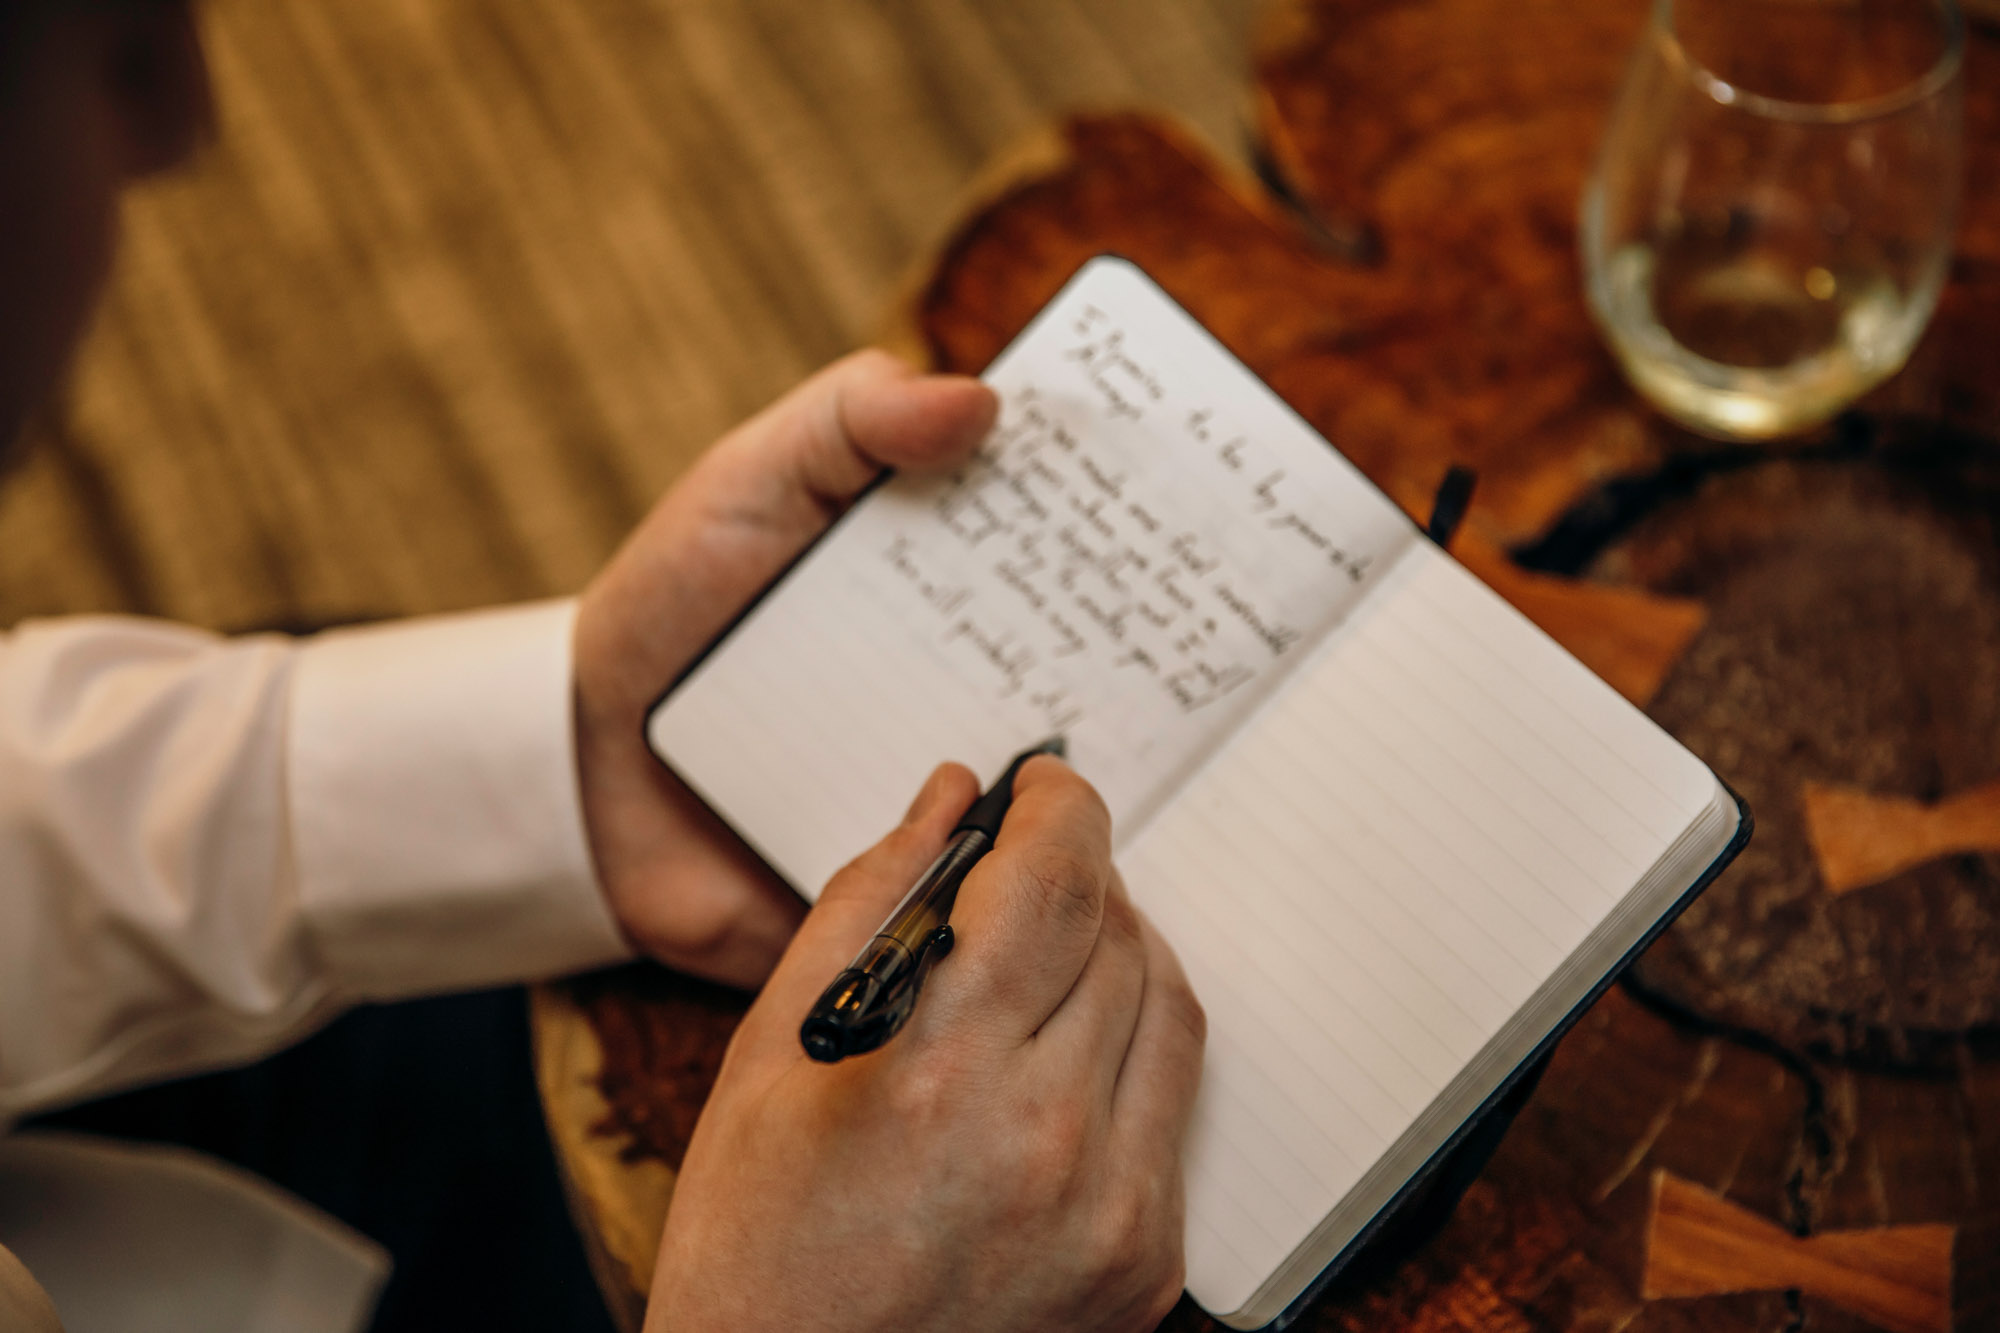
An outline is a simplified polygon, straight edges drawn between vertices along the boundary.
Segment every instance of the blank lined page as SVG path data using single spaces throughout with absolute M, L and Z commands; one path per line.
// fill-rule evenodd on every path
M 1417 540 L 1408 519 L 1129 263 L 1092 260 L 986 374 L 1002 399 L 1002 419 L 975 459 L 953 476 L 897 479 L 866 498 L 655 711 L 648 723 L 653 748 L 802 892 L 808 893 L 891 827 L 934 765 L 953 758 L 992 778 L 1012 754 L 1057 732 L 1067 736 L 1072 764 L 1100 789 L 1122 834 L 1134 830 Z
M 1445 555 L 1418 547 L 1146 830 L 1123 861 L 1133 892 L 1177 949 L 1211 1018 L 1207 1062 L 1189 1157 L 1189 1289 L 1212 1312 L 1238 1311 L 1273 1274 L 1712 804 L 1716 782 L 1696 759 Z M 1436 1124 L 1434 1149 L 1457 1124 Z

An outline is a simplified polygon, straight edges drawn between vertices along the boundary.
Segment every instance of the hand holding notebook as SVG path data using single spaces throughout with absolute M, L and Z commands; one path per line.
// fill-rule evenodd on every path
M 808 895 L 896 814 L 902 795 L 942 755 L 994 772 L 1020 747 L 1057 730 L 1112 810 L 1114 850 L 1134 896 L 1185 961 L 1212 1025 L 1188 1162 L 1188 1289 L 1229 1324 L 1250 1328 L 1278 1318 L 1342 1257 L 1747 835 L 1747 817 L 1710 771 L 1465 571 L 1134 267 L 1103 258 L 1085 268 L 986 373 L 1004 401 L 1000 423 L 974 460 L 952 477 L 895 479 L 862 501 L 661 701 L 647 729 L 654 750 L 779 872 Z
M 643 720 L 663 681 L 677 675 L 887 467 L 932 469 L 968 454 L 993 423 L 993 395 L 965 376 L 920 376 L 884 353 L 853 355 L 815 375 L 717 443 L 659 503 L 579 598 L 573 641 L 576 764 L 586 833 L 606 900 L 628 940 L 649 955 L 690 973 L 746 987 L 762 983 L 804 914 L 803 904 L 683 789 L 664 775 L 642 739 Z

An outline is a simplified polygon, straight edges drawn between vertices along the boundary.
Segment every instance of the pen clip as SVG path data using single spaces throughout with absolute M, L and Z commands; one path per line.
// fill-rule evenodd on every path
M 915 953 L 914 965 L 906 981 L 889 996 L 873 1014 L 868 1015 L 850 1031 L 844 1055 L 861 1054 L 879 1048 L 898 1032 L 913 1011 L 917 997 L 927 977 L 938 961 L 951 952 L 956 939 L 948 922 L 927 935 Z

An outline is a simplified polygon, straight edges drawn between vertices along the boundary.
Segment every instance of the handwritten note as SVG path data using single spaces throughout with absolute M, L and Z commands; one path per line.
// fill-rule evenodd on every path
M 892 824 L 932 764 L 955 757 L 989 777 L 1016 750 L 1058 731 L 1068 737 L 1072 761 L 1103 793 L 1122 843 L 1418 539 L 1405 517 L 1162 293 L 1123 261 L 1094 260 L 986 373 L 1002 400 L 1001 420 L 974 458 L 950 476 L 898 477 L 859 505 L 655 715 L 655 747 L 683 757 L 719 809 L 752 800 L 815 813 L 777 821 L 763 852 L 807 891 Z
M 1143 814 L 1160 784 L 1201 753 L 1356 600 L 1411 536 L 1409 526 L 1339 458 L 1242 371 L 1217 383 L 1215 351 L 1190 356 L 1184 315 L 1163 323 L 1113 297 L 1099 302 L 1081 292 L 1058 303 L 988 374 L 1003 397 L 1001 422 L 974 459 L 950 478 L 898 482 L 891 523 L 876 524 L 882 595 L 919 627 L 932 649 L 992 706 L 1022 717 L 1026 731 L 1071 733 L 1080 766 Z
M 1074 727 L 1083 717 L 1081 696 L 1064 658 L 1108 658 L 1111 671 L 1098 680 L 1122 694 L 1134 685 L 1192 714 L 1247 684 L 1301 643 L 1307 631 L 1274 609 L 1270 595 L 1226 562 L 1201 527 L 1173 504 L 1172 483 L 1140 481 L 1125 467 L 1106 463 L 1035 385 L 1016 392 L 1003 425 L 969 466 L 936 498 L 933 512 L 950 538 L 933 562 L 965 580 L 951 583 L 927 570 L 915 536 L 899 532 L 883 554 L 890 565 L 945 622 L 944 643 L 965 642 L 999 672 L 1002 697 L 1025 691 L 1055 731 Z M 1361 583 L 1378 556 L 1340 546 L 1296 510 L 1283 509 L 1276 494 L 1282 470 L 1242 488 L 1248 515 L 1264 517 L 1275 540 L 1296 537 L 1354 584 Z M 985 598 L 993 614 L 984 624 L 976 610 L 982 573 L 1013 595 Z M 1191 414 L 1181 429 L 1201 444 L 1212 413 Z M 1140 419 L 1129 401 L 1107 385 L 1107 411 Z M 1239 471 L 1242 462 L 1218 449 L 1217 465 Z M 1244 448 L 1239 438 L 1223 450 Z

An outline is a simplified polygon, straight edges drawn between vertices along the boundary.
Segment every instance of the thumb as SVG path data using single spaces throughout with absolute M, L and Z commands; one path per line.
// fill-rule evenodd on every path
M 583 596 L 577 628 L 579 687 L 587 706 L 602 696 L 626 714 L 640 708 L 799 554 L 886 467 L 921 469 L 951 462 L 969 453 L 990 429 L 999 409 L 993 392 L 977 380 L 959 376 L 921 376 L 885 352 L 855 353 L 815 376 L 723 439 L 653 509 Z
M 775 523 L 808 537 L 844 508 L 886 468 L 933 469 L 964 457 L 991 428 L 998 414 L 998 397 L 979 380 L 957 375 L 921 375 L 899 359 L 876 349 L 854 353 L 820 372 L 726 437 L 712 457 L 723 490 L 740 479 L 743 497 Z
M 902 824 L 833 877 L 801 926 L 743 1024 L 750 1046 L 802 1056 L 795 1034 L 815 1000 L 875 934 L 897 903 L 942 851 L 954 826 L 979 793 L 977 778 L 963 765 L 946 764 L 934 771 L 914 801 Z

